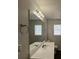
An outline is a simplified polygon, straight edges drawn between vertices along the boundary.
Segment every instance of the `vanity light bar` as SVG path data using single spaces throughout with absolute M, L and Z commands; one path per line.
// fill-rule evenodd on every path
M 43 20 L 44 16 L 40 11 L 36 10 L 34 10 L 33 13 L 42 20 Z
M 42 12 L 39 11 L 39 13 L 44 19 L 44 14 L 43 16 Z

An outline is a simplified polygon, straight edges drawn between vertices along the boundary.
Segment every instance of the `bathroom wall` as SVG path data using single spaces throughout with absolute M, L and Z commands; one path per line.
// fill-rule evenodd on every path
M 54 41 L 57 46 L 58 44 L 58 49 L 61 50 L 61 36 L 54 36 L 54 24 L 61 24 L 61 20 L 59 19 L 51 19 L 53 20 L 48 20 L 48 40 L 53 41 Z

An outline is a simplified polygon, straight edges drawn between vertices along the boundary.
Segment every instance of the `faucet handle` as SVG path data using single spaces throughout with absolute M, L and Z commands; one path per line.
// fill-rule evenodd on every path
M 46 45 L 45 44 L 41 47 L 44 48 Z

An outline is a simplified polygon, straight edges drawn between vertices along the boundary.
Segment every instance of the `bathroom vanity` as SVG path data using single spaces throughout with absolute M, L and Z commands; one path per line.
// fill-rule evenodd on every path
M 43 42 L 42 44 L 38 44 L 38 42 L 36 46 L 38 46 L 38 49 L 34 52 L 36 53 L 33 53 L 30 57 L 30 59 L 54 59 L 54 42 Z M 40 43 L 41 43 L 41 42 L 40 41 Z M 34 42 L 34 44 L 35 44 L 35 43 Z M 33 44 L 32 43 L 32 45 L 33 45 Z M 31 49 L 31 51 L 32 51 L 32 50 Z

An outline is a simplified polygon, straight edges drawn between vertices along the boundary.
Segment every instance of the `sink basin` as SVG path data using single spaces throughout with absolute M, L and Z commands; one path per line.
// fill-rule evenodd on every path
M 40 46 L 41 46 L 42 42 L 34 42 L 34 43 L 30 45 L 30 56 L 31 56 L 37 51 Z

